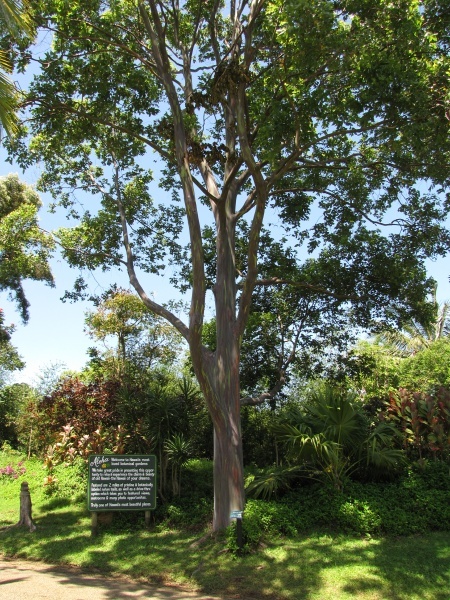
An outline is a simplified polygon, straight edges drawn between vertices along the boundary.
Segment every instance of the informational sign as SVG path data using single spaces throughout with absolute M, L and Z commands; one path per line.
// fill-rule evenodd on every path
M 92 511 L 137 510 L 147 511 L 156 508 L 156 457 L 152 455 L 89 455 L 88 503 L 88 510 Z

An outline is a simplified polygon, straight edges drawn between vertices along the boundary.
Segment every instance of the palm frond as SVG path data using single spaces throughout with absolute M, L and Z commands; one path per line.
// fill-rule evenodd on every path
M 35 27 L 32 19 L 28 11 L 28 2 L 15 0 L 0 0 L 0 18 L 5 24 L 7 31 L 13 35 L 20 33 L 23 33 L 29 37 L 33 37 L 35 33 Z
M 275 495 L 280 491 L 289 489 L 291 482 L 300 476 L 304 469 L 299 466 L 275 466 L 265 470 L 257 475 L 246 487 L 246 494 L 255 498 L 269 499 Z
M 12 66 L 8 56 L 2 49 L 0 52 L 0 123 L 8 135 L 13 135 L 17 132 L 18 126 L 18 121 L 16 113 L 18 102 L 18 96 L 17 91 L 13 83 L 6 74 L 12 72 Z M 13 36 L 25 35 L 31 39 L 35 36 L 36 29 L 32 19 L 28 10 L 28 3 L 24 0 L 0 0 L 0 21 L 7 32 Z
M 17 125 L 18 121 L 15 111 L 17 107 L 17 91 L 14 85 L 7 75 L 0 70 L 0 123 L 7 133 L 9 135 L 13 135 L 17 130 Z M 0 67 L 4 68 L 8 63 L 7 59 L 4 54 L 0 50 Z
M 343 393 L 331 387 L 327 387 L 324 392 L 314 395 L 312 404 L 308 406 L 307 410 L 315 421 L 315 430 L 323 433 L 326 438 L 346 447 L 358 445 L 364 437 L 364 432 L 366 424 L 366 419 L 361 409 L 361 405 L 357 402 L 355 395 L 351 393 Z
M 402 464 L 403 452 L 396 447 L 395 439 L 399 434 L 391 424 L 381 422 L 372 431 L 361 403 L 354 394 L 331 388 L 323 388 L 311 398 L 309 402 L 303 403 L 295 410 L 286 411 L 274 425 L 273 430 L 278 439 L 286 444 L 288 451 L 288 456 L 291 461 L 301 465 L 307 470 L 310 477 L 330 481 L 335 488 L 341 490 L 346 480 L 356 471 L 364 467 L 379 470 L 385 469 L 386 473 L 394 471 Z
M 367 439 L 366 446 L 366 465 L 379 470 L 379 471 L 390 472 L 394 471 L 401 466 L 405 464 L 405 453 L 399 448 L 392 446 L 396 438 L 401 438 L 401 434 L 392 424 L 381 422 L 377 426 L 371 433 Z

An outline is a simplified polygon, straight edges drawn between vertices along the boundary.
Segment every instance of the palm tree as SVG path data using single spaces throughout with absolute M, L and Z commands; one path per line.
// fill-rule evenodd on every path
M 176 496 L 180 496 L 181 492 L 181 472 L 182 468 L 188 461 L 192 453 L 192 443 L 184 437 L 183 434 L 175 434 L 170 438 L 165 440 L 164 447 L 168 462 L 171 466 L 172 470 L 172 493 Z
M 346 480 L 354 473 L 358 471 L 360 475 L 370 477 L 395 473 L 404 462 L 404 454 L 395 444 L 398 433 L 392 425 L 382 422 L 372 426 L 369 421 L 358 398 L 352 393 L 326 386 L 317 391 L 308 402 L 292 407 L 279 417 L 274 426 L 275 433 L 280 441 L 285 443 L 289 465 L 273 469 L 254 479 L 246 490 L 255 495 L 268 497 L 273 493 L 288 486 L 291 480 L 302 474 L 320 480 L 328 480 L 337 490 L 342 490 Z
M 406 324 L 401 331 L 386 331 L 381 333 L 376 336 L 376 342 L 386 346 L 391 349 L 393 354 L 402 357 L 408 357 L 428 347 L 437 340 L 450 335 L 450 302 L 448 301 L 439 304 L 436 299 L 437 284 L 432 293 L 432 299 L 435 306 L 435 315 L 432 321 L 424 324 L 417 321 L 413 320 Z
M 4 50 L 0 50 L 0 125 L 4 128 L 8 135 L 14 134 L 17 130 L 17 120 L 16 111 L 18 104 L 18 94 L 16 89 L 8 74 L 12 72 L 12 65 L 7 53 Z M 32 38 L 35 32 L 33 23 L 27 11 L 25 0 L 0 0 L 0 21 L 5 30 L 12 36 L 25 35 Z

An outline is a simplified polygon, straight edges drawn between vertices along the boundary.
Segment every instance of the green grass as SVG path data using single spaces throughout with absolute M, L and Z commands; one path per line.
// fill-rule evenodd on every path
M 26 558 L 53 564 L 73 564 L 90 571 L 127 575 L 140 580 L 162 583 L 169 582 L 200 589 L 207 593 L 245 598 L 312 600 L 450 600 L 450 532 L 438 532 L 406 537 L 366 538 L 318 532 L 286 538 L 276 537 L 267 540 L 256 552 L 237 558 L 227 551 L 223 538 L 210 538 L 201 545 L 195 542 L 207 532 L 206 528 L 188 531 L 172 529 L 160 524 L 147 531 L 143 525 L 143 517 L 117 514 L 110 525 L 101 525 L 99 534 L 95 539 L 90 536 L 90 516 L 85 506 L 85 499 L 76 486 L 71 486 L 61 473 L 59 495 L 48 495 L 42 485 L 45 472 L 38 460 L 25 463 L 27 472 L 16 480 L 0 476 L 0 528 L 18 522 L 20 486 L 22 479 L 29 482 L 33 505 L 33 517 L 38 529 L 33 534 L 22 528 L 11 528 L 0 530 L 0 553 L 6 556 Z M 18 458 L 0 454 L 0 468 L 7 462 L 17 463 Z

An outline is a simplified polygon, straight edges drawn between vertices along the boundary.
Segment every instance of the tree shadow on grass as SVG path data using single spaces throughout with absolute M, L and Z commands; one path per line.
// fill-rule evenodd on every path
M 40 507 L 41 512 L 46 512 L 65 507 L 70 506 L 72 503 L 71 499 L 64 497 L 55 497 L 50 500 L 44 504 Z
M 202 545 L 191 544 L 197 539 L 193 533 L 170 531 L 150 531 L 143 528 L 102 526 L 97 537 L 91 537 L 89 516 L 85 512 L 70 510 L 45 514 L 37 520 L 38 529 L 32 534 L 11 530 L 1 533 L 1 547 L 6 554 L 12 556 L 25 556 L 53 564 L 77 564 L 87 572 L 118 573 L 149 583 L 165 583 L 194 584 L 206 593 L 249 600 L 256 599 L 334 600 L 338 599 L 381 600 L 448 600 L 450 565 L 450 533 L 440 533 L 405 538 L 361 539 L 321 534 L 300 537 L 296 539 L 276 540 L 252 554 L 237 558 L 224 550 L 224 540 L 211 539 Z
M 305 537 L 300 544 L 290 540 L 278 542 L 254 555 L 235 561 L 220 560 L 215 571 L 213 564 L 208 574 L 206 564 L 194 576 L 199 584 L 209 592 L 218 589 L 213 580 L 220 583 L 221 590 L 229 594 L 238 594 L 243 598 L 291 598 L 297 600 L 324 600 L 340 598 L 392 600 L 449 600 L 450 560 L 450 534 L 441 533 L 429 535 L 396 539 L 362 540 L 327 536 Z
M 86 535 L 79 535 L 79 531 L 83 531 L 80 524 L 83 519 L 83 513 L 72 509 L 49 512 L 36 518 L 33 513 L 33 520 L 36 525 L 36 531 L 30 532 L 25 527 L 13 527 L 5 529 L 1 532 L 1 540 L 0 547 L 7 556 L 29 556 L 35 559 L 51 562 L 52 559 L 64 558 L 64 551 L 54 556 L 49 551 L 55 543 L 59 543 L 72 550 L 77 546 L 81 547 L 86 541 Z
M 391 600 L 415 599 L 420 600 L 426 598 L 430 600 L 448 600 L 450 584 L 450 534 L 442 532 L 433 535 L 421 536 L 414 536 L 403 538 L 388 538 L 379 542 L 374 551 L 368 550 L 371 555 L 367 560 L 371 567 L 370 574 L 362 575 L 348 582 L 342 589 L 354 597 L 360 597 L 364 591 L 373 593 L 379 580 L 383 581 L 384 598 Z

